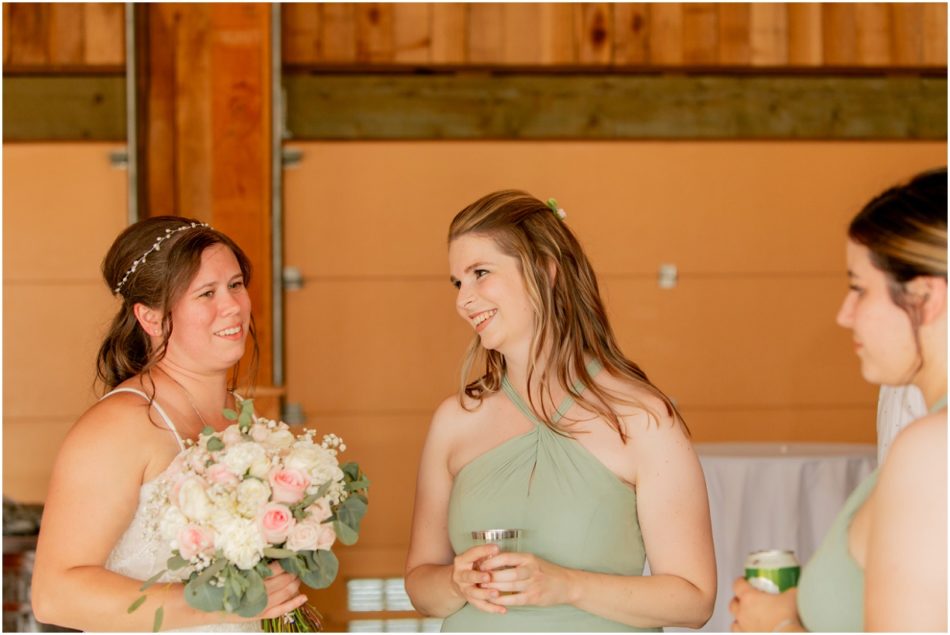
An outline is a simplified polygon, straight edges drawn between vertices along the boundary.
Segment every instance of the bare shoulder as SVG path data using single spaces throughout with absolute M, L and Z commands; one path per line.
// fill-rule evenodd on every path
M 124 468 L 144 471 L 150 461 L 167 452 L 169 445 L 168 432 L 154 424 L 150 418 L 148 403 L 140 396 L 132 394 L 117 394 L 94 404 L 80 417 L 67 434 L 60 451 L 61 460 L 72 462 L 99 461 L 100 457 L 108 457 L 107 464 L 121 463 Z
M 881 469 L 880 479 L 910 486 L 922 479 L 936 478 L 946 480 L 947 460 L 946 454 L 947 442 L 947 421 L 945 413 L 936 413 L 924 417 L 910 424 L 898 434 Z
M 658 434 L 662 436 L 671 435 L 678 437 L 685 436 L 682 424 L 668 408 L 663 399 L 648 387 L 623 377 L 618 377 L 603 371 L 596 378 L 597 384 L 622 401 L 611 404 L 623 421 L 628 434 L 637 436 Z

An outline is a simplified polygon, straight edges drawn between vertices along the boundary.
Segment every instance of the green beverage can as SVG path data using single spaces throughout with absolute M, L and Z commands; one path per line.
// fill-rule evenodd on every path
M 745 562 L 745 577 L 754 588 L 768 593 L 777 594 L 797 586 L 801 569 L 793 551 L 789 550 L 763 550 L 750 553 Z

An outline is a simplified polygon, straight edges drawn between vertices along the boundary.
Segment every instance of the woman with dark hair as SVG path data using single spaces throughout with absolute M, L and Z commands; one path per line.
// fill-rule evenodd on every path
M 171 538 L 151 504 L 163 487 L 169 487 L 175 456 L 207 426 L 219 431 L 231 424 L 222 414 L 223 407 L 235 408 L 234 390 L 238 365 L 250 336 L 256 357 L 257 347 L 247 289 L 252 267 L 244 253 L 229 237 L 193 219 L 166 216 L 150 218 L 131 225 L 117 237 L 101 266 L 106 284 L 121 304 L 98 354 L 97 376 L 108 392 L 77 421 L 62 444 L 54 467 L 35 558 L 32 593 L 33 609 L 38 621 L 84 630 L 151 631 L 154 609 L 162 607 L 165 628 L 188 630 L 259 630 L 260 619 L 283 615 L 304 603 L 307 597 L 298 593 L 299 579 L 281 571 L 265 580 L 269 603 L 262 614 L 252 619 L 199 611 L 186 604 L 183 587 L 169 573 L 150 589 L 142 611 L 127 610 L 140 594 L 142 582 L 163 571 L 172 551 Z
M 476 333 L 464 365 L 459 394 L 444 401 L 435 414 L 421 459 L 405 585 L 415 607 L 425 614 L 444 617 L 444 631 L 652 631 L 664 626 L 699 627 L 710 618 L 715 595 L 716 573 L 704 476 L 676 407 L 619 348 L 608 321 L 592 266 L 557 205 L 514 190 L 486 195 L 460 212 L 451 223 L 448 239 L 451 282 L 457 290 L 456 310 Z M 499 553 L 497 545 L 473 546 L 472 531 L 499 528 L 519 528 L 524 536 L 519 551 Z M 648 554 L 652 576 L 641 575 Z
M 851 222 L 848 233 L 847 258 L 850 289 L 838 314 L 837 323 L 852 330 L 863 377 L 869 382 L 886 385 L 912 384 L 921 390 L 930 413 L 900 431 L 881 466 L 853 492 L 816 553 L 803 570 L 799 587 L 774 596 L 754 589 L 743 578 L 736 581 L 731 609 L 736 619 L 732 630 L 757 631 L 947 631 L 947 176 L 945 168 L 919 175 L 907 184 L 887 190 L 869 203 Z

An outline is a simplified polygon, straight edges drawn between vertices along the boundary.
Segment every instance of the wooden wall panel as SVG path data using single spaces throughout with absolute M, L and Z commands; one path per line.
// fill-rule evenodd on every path
M 3 149 L 3 368 L 4 494 L 20 501 L 38 502 L 44 500 L 52 464 L 66 430 L 94 400 L 95 358 L 100 340 L 117 307 L 99 272 L 100 263 L 112 241 L 126 225 L 126 172 L 109 166 L 108 153 L 122 148 L 116 144 L 4 144 Z
M 432 65 L 569 66 L 681 66 L 695 68 L 749 66 L 774 69 L 789 66 L 880 69 L 890 67 L 937 68 L 946 67 L 946 4 L 936 3 L 543 3 L 529 4 L 497 3 L 294 3 L 282 5 L 284 63 L 292 67 L 355 65 L 427 66 Z M 42 72 L 69 69 L 119 69 L 124 61 L 124 5 L 106 3 L 64 4 L 19 3 L 4 8 L 5 32 L 4 56 L 5 72 Z

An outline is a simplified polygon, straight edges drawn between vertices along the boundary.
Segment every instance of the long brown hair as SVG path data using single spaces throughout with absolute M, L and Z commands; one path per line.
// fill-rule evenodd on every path
M 888 189 L 870 201 L 852 220 L 848 229 L 848 235 L 851 240 L 868 248 L 872 265 L 884 273 L 892 301 L 908 314 L 914 332 L 918 358 L 917 372 L 923 363 L 919 332 L 921 321 L 921 299 L 908 292 L 907 283 L 919 276 L 932 276 L 947 279 L 947 169 L 943 167 L 917 175 L 907 183 Z
M 237 260 L 246 285 L 250 282 L 252 267 L 245 253 L 226 235 L 193 219 L 173 216 L 156 216 L 134 223 L 118 235 L 102 262 L 102 272 L 106 285 L 122 302 L 100 347 L 97 359 L 97 380 L 103 384 L 105 393 L 132 376 L 147 374 L 154 365 L 163 358 L 174 326 L 170 312 L 199 271 L 203 251 L 216 244 L 223 244 L 231 250 Z M 138 303 L 162 311 L 162 341 L 156 350 L 152 350 L 151 340 L 138 323 L 133 308 Z M 259 350 L 253 316 L 248 330 L 252 341 L 251 378 L 256 372 Z M 129 274 L 132 265 L 154 246 L 158 238 L 167 234 L 168 238 Z M 237 364 L 231 372 L 230 389 L 236 389 L 239 371 Z
M 474 234 L 492 238 L 502 252 L 517 259 L 534 312 L 534 328 L 527 374 L 529 387 L 535 374 L 539 373 L 541 389 L 540 404 L 536 404 L 529 389 L 529 405 L 537 418 L 557 432 L 565 434 L 554 421 L 546 402 L 553 404 L 549 385 L 555 376 L 560 387 L 586 409 L 602 417 L 627 442 L 615 404 L 626 403 L 642 407 L 654 421 L 657 415 L 645 404 L 619 397 L 595 383 L 587 367 L 587 357 L 597 360 L 607 372 L 646 388 L 665 404 L 667 413 L 683 422 L 672 401 L 649 380 L 641 368 L 623 355 L 609 324 L 594 271 L 578 240 L 568 226 L 543 202 L 522 191 L 504 190 L 486 195 L 459 212 L 451 222 L 448 234 L 449 243 L 463 235 Z M 500 389 L 506 368 L 503 355 L 497 351 L 484 349 L 477 334 L 467 351 L 463 365 L 459 394 L 460 403 L 466 408 L 465 396 L 479 402 Z M 484 372 L 472 382 L 467 381 L 474 366 L 483 356 Z M 549 362 L 539 369 L 541 355 L 550 350 Z M 575 380 L 588 390 L 574 388 Z

